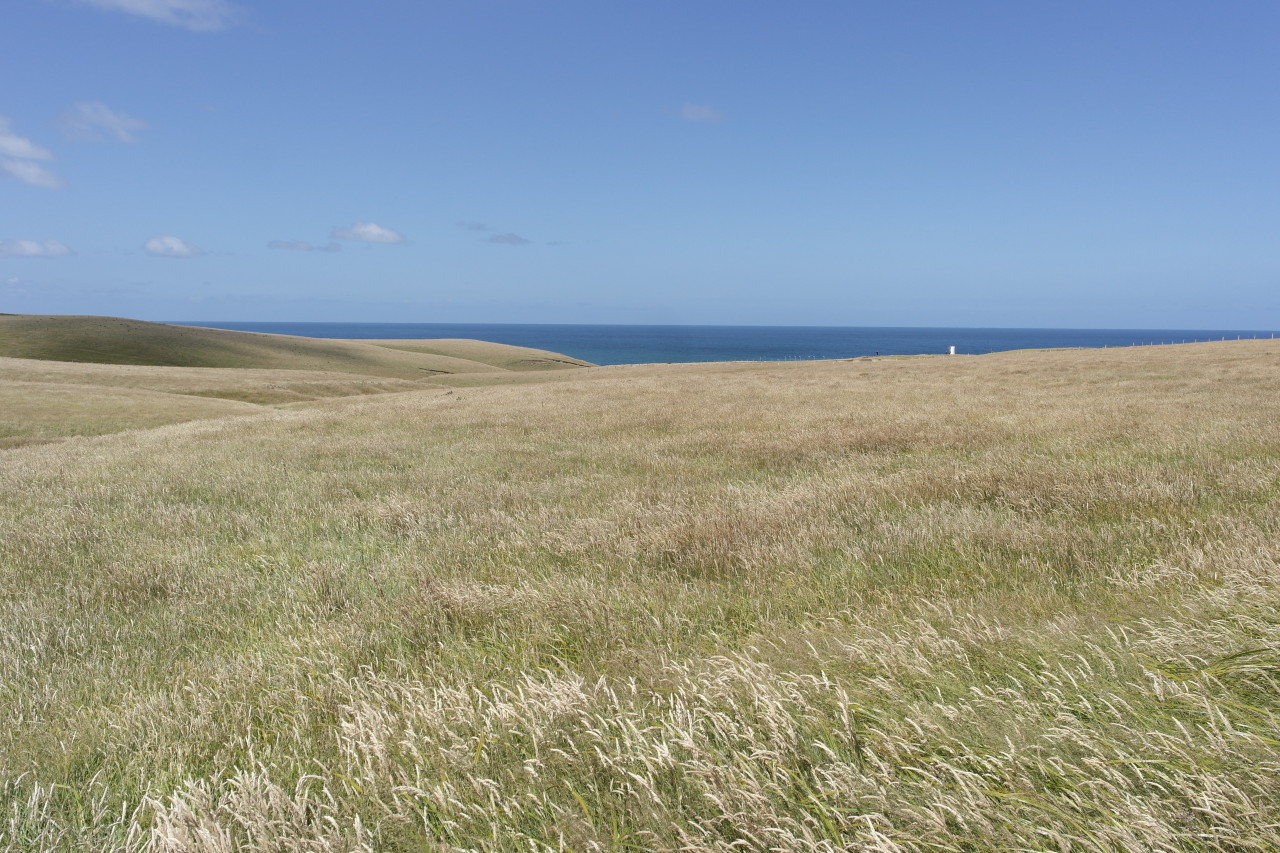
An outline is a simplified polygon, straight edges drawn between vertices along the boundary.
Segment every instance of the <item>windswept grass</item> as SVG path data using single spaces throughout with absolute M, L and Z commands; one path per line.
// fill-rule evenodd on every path
M 0 453 L 0 627 L 0 847 L 12 850 L 291 851 L 532 850 L 1231 851 L 1280 849 L 1280 346 L 1246 341 L 1160 348 L 875 361 L 595 369 L 533 384 L 423 389 Z

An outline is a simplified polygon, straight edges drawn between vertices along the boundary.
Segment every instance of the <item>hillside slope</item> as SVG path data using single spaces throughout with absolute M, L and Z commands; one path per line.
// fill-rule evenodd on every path
M 77 436 L 91 436 L 193 420 L 250 414 L 257 408 L 330 398 L 422 390 L 444 379 L 485 376 L 500 384 L 505 381 L 526 381 L 542 370 L 564 377 L 566 368 L 587 365 L 554 353 L 475 341 L 395 341 L 396 346 L 200 328 L 94 316 L 0 315 L 0 449 Z
M 110 317 L 49 315 L 0 315 L 0 356 L 57 361 L 162 366 L 318 370 L 415 380 L 437 374 L 498 372 L 505 368 L 475 358 L 457 357 L 444 352 L 413 351 L 372 345 L 364 342 L 320 339 L 181 326 Z M 476 342 L 466 350 L 480 356 L 490 352 L 489 361 L 505 358 L 503 346 Z
M 294 402 L 331 397 L 416 390 L 430 384 L 432 380 L 393 378 L 343 372 L 257 368 L 218 368 L 130 365 L 53 361 L 0 357 L 0 382 L 54 383 L 109 388 L 132 388 L 203 397 L 216 397 L 262 404 Z

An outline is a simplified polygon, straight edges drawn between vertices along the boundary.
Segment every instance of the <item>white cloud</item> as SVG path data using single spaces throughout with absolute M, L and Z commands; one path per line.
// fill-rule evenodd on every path
M 50 169 L 40 163 L 54 160 L 53 154 L 46 149 L 11 131 L 11 120 L 0 115 L 0 169 L 16 179 L 35 186 L 55 189 L 64 185 L 64 180 Z
M 0 257 L 43 257 L 47 258 L 67 256 L 75 254 L 70 248 L 56 240 L 49 240 L 41 241 L 20 239 L 18 240 L 0 240 Z
M 137 140 L 133 132 L 146 128 L 147 124 L 139 119 L 111 109 L 101 102 L 78 102 L 58 117 L 57 123 L 66 133 L 74 138 L 89 139 L 101 138 L 105 135 L 112 137 L 121 142 L 132 143 Z
M 724 120 L 724 115 L 717 110 L 709 106 L 687 103 L 681 108 L 680 115 L 684 120 L 692 122 L 718 122 Z
M 20 160 L 8 158 L 0 158 L 0 168 L 16 179 L 34 186 L 52 189 L 58 189 L 65 185 L 64 179 L 53 171 L 36 162 L 29 160 Z
M 226 0 L 79 0 L 83 4 L 90 5 L 103 10 L 118 11 L 150 19 L 157 22 L 185 28 L 194 31 L 214 31 L 224 29 L 234 21 L 238 14 L 238 9 Z
M 333 252 L 341 250 L 341 245 L 335 242 L 330 242 L 324 245 L 314 245 L 306 241 L 282 240 L 273 240 L 268 243 L 268 248 L 280 250 L 312 251 L 325 252 Z
M 0 115 L 0 155 L 9 158 L 49 161 L 54 159 L 52 153 L 24 137 L 19 136 L 11 130 L 11 119 Z
M 330 235 L 336 239 L 388 244 L 404 242 L 405 238 L 394 230 L 372 223 L 355 223 L 349 228 L 335 227 Z
M 148 253 L 156 256 L 176 258 L 189 258 L 204 255 L 204 251 L 173 236 L 162 235 L 150 238 L 144 244 L 144 248 Z

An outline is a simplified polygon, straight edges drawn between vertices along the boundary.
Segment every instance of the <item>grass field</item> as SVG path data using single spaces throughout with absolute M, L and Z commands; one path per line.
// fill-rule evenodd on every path
M 309 402 L 0 452 L 0 849 L 202 851 L 876 850 L 881 851 L 1269 851 L 1280 845 L 1280 342 L 1251 341 L 1162 347 L 830 362 L 646 366 L 450 377 L 417 390 Z

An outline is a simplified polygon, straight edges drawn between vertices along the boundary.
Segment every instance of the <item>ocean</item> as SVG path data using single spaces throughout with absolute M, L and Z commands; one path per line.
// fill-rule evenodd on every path
M 323 338 L 382 339 L 467 338 L 549 350 L 602 365 L 644 363 L 758 360 L 769 361 L 846 358 L 859 356 L 945 353 L 954 345 L 958 354 L 978 354 L 1019 349 L 1065 347 L 1112 347 L 1242 338 L 1272 338 L 1277 331 L 1241 330 L 1158 330 L 765 326 L 748 326 L 414 323 L 256 322 L 170 321 L 192 326 Z

